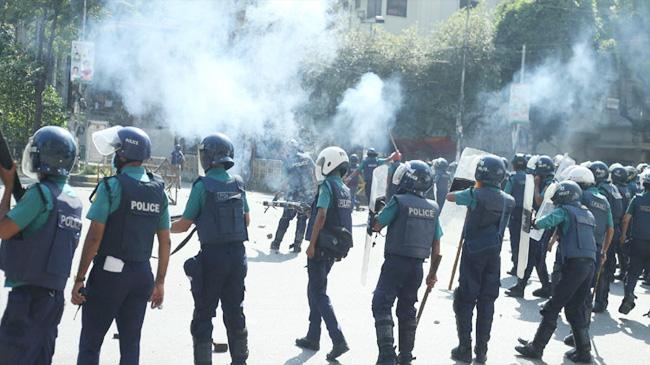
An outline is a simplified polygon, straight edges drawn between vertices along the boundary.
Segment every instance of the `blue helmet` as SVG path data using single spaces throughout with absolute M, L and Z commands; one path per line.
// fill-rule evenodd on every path
M 594 175 L 596 184 L 606 180 L 609 176 L 609 172 L 608 167 L 604 162 L 600 161 L 594 161 L 596 162 L 592 162 L 589 166 L 590 171 L 591 170 Z
M 143 161 L 149 159 L 151 155 L 151 141 L 148 135 L 140 128 L 130 126 L 121 128 L 117 133 L 120 143 L 119 148 L 115 151 L 116 157 L 129 161 Z
M 433 175 L 430 167 L 424 162 L 420 160 L 412 160 L 399 165 L 393 175 L 392 183 L 398 187 L 398 191 L 406 191 L 421 195 L 432 187 L 433 183 Z
M 583 192 L 579 185 L 575 182 L 570 180 L 566 180 L 559 183 L 555 192 L 551 199 L 554 204 L 568 204 L 576 202 L 580 202 Z
M 545 176 L 554 174 L 555 168 L 555 164 L 553 160 L 549 156 L 545 155 L 540 155 L 536 161 L 534 175 L 540 175 Z
M 441 157 L 436 160 L 435 159 L 434 167 L 435 169 L 440 170 L 447 170 L 449 166 L 449 165 L 448 161 L 444 158 Z
M 68 130 L 57 126 L 46 126 L 41 128 L 33 135 L 25 149 L 22 164 L 23 172 L 33 176 L 33 173 L 40 173 L 49 175 L 64 176 L 68 176 L 76 160 L 77 148 L 76 142 Z
M 378 155 L 378 154 L 374 148 L 368 148 L 367 152 L 367 156 L 370 157 L 377 157 Z
M 475 171 L 475 180 L 481 182 L 491 184 L 497 186 L 499 186 L 504 179 L 506 175 L 506 169 L 503 162 L 501 158 L 493 155 L 488 155 L 480 158 Z
M 621 185 L 626 184 L 628 181 L 628 171 L 623 167 L 621 166 L 617 166 L 612 169 L 610 173 L 611 175 L 612 181 L 614 184 Z
M 359 161 L 359 159 L 357 155 L 353 153 L 354 154 L 349 155 L 349 160 L 350 164 L 357 164 Z
M 526 168 L 528 158 L 523 154 L 521 153 L 516 153 L 512 159 L 511 162 L 514 170 L 525 170 Z
M 206 171 L 218 164 L 223 165 L 226 170 L 230 169 L 234 164 L 234 147 L 232 142 L 229 137 L 222 133 L 215 133 L 205 137 L 202 141 L 199 147 L 200 160 L 202 168 Z

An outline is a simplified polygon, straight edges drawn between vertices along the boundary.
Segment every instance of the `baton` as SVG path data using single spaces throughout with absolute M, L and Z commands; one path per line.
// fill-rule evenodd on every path
M 418 309 L 417 315 L 416 318 L 416 328 L 419 323 L 421 317 L 429 295 L 431 291 L 433 286 L 427 286 L 427 288 L 424 295 L 421 303 Z M 438 268 L 440 264 L 442 256 L 441 255 L 437 255 L 432 259 L 431 270 L 432 272 L 437 273 Z

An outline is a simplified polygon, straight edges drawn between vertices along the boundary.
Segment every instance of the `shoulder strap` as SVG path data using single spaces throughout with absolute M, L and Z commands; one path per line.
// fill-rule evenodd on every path
M 330 194 L 337 219 L 337 225 L 341 225 L 341 220 L 339 215 L 338 204 L 338 199 L 337 195 L 328 180 L 324 181 L 329 190 L 330 190 Z
M 103 183 L 106 190 L 108 194 L 109 204 L 109 205 L 112 204 L 112 193 L 108 180 L 109 179 L 116 176 L 111 176 L 107 177 L 104 177 L 95 187 L 91 193 L 89 197 L 89 200 L 92 204 L 95 195 L 99 186 L 99 185 Z

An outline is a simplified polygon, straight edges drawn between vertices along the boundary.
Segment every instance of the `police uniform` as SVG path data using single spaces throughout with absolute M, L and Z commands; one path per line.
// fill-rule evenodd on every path
M 624 289 L 625 297 L 633 300 L 634 296 L 634 292 L 638 279 L 644 268 L 650 268 L 650 192 L 646 191 L 632 199 L 625 213 L 631 215 L 631 219 L 629 232 L 630 240 L 626 245 L 630 245 L 630 263 L 629 270 L 625 278 Z
M 349 180 L 347 184 L 351 192 L 352 207 L 356 209 L 358 206 L 356 199 L 356 194 L 360 180 L 359 174 L 355 174 L 355 171 L 359 168 L 359 164 L 350 162 L 349 170 L 346 176 Z
M 596 223 L 594 216 L 587 207 L 577 202 L 566 204 L 561 204 L 548 215 L 541 217 L 535 222 L 534 227 L 541 229 L 549 229 L 559 226 L 558 238 L 559 242 L 558 250 L 561 263 L 561 272 L 558 282 L 554 287 L 553 294 L 540 311 L 542 319 L 533 341 L 522 347 L 516 347 L 517 351 L 528 357 L 541 357 L 544 349 L 555 330 L 559 313 L 564 308 L 565 315 L 572 328 L 578 353 L 588 354 L 590 350 L 586 299 L 589 295 L 592 283 L 597 256 L 597 247 L 594 234 Z
M 423 278 L 422 262 L 431 255 L 432 242 L 440 239 L 442 232 L 438 219 L 439 211 L 436 203 L 412 193 L 394 195 L 387 205 L 377 216 L 378 225 L 388 226 L 384 255 L 384 260 L 378 282 L 373 295 L 372 308 L 376 328 L 379 357 L 389 364 L 395 360 L 393 332 L 394 323 L 392 315 L 392 306 L 397 298 L 397 308 L 396 313 L 399 325 L 399 340 L 400 364 L 410 364 L 415 337 L 416 319 L 415 303 L 417 299 L 417 293 Z
M 50 364 L 55 348 L 55 343 L 64 306 L 63 290 L 69 277 L 73 256 L 79 240 L 81 225 L 82 204 L 68 184 L 66 176 L 48 176 L 45 180 L 31 186 L 13 208 L 6 214 L 6 218 L 11 219 L 20 229 L 20 233 L 9 239 L 3 241 L 0 247 L 0 267 L 5 273 L 5 286 L 11 288 L 0 327 L 0 364 L 20 365 L 25 364 Z
M 103 180 L 98 184 L 95 198 L 87 215 L 88 219 L 105 225 L 105 230 L 86 285 L 86 301 L 83 306 L 78 365 L 98 364 L 100 351 L 105 335 L 114 319 L 119 332 L 121 364 L 139 364 L 140 336 L 148 301 L 154 286 L 154 279 L 150 263 L 154 237 L 158 231 L 170 229 L 170 221 L 167 198 L 164 192 L 164 183 L 159 176 L 146 173 L 143 166 L 123 166 L 119 174 Z
M 316 245 L 316 255 L 312 258 L 308 258 L 307 264 L 308 278 L 308 302 L 310 310 L 309 317 L 309 329 L 305 338 L 315 344 L 319 344 L 321 332 L 321 320 L 325 322 L 328 333 L 335 347 L 343 345 L 347 347 L 346 342 L 327 293 L 327 277 L 334 263 L 334 259 L 322 254 Z M 310 239 L 318 208 L 328 209 L 323 229 L 332 229 L 336 227 L 343 227 L 352 232 L 352 222 L 351 217 L 352 207 L 350 190 L 345 186 L 340 176 L 335 173 L 327 177 L 320 185 L 314 202 L 312 206 L 311 215 L 306 234 L 306 239 Z
M 595 218 L 596 222 L 595 237 L 597 248 L 597 257 L 595 269 L 594 280 L 595 293 L 596 293 L 594 306 L 598 309 L 595 311 L 600 312 L 606 308 L 608 304 L 608 297 L 610 286 L 610 281 L 613 280 L 616 267 L 616 247 L 614 239 L 608 249 L 607 256 L 607 260 L 603 263 L 601 259 L 601 254 L 607 230 L 613 228 L 615 233 L 617 231 L 620 238 L 620 229 L 613 219 L 613 213 L 608 199 L 600 193 L 600 190 L 592 186 L 586 189 L 583 194 L 582 203 L 591 211 Z M 597 273 L 602 270 L 598 283 L 595 282 Z M 591 305 L 591 299 L 588 304 Z M 604 265 L 602 269 L 600 265 Z
M 518 253 L 521 230 L 523 211 L 523 203 L 526 177 L 525 170 L 517 170 L 507 178 L 504 192 L 510 194 L 515 200 L 515 206 L 510 217 L 508 228 L 511 248 L 511 260 L 513 264 L 513 274 L 516 274 L 516 270 L 518 259 Z
M 374 169 L 381 165 L 385 163 L 387 159 L 378 158 L 375 156 L 368 156 L 360 163 L 358 170 L 362 174 L 365 185 L 365 196 L 370 205 L 370 196 Z
M 298 152 L 284 163 L 287 177 L 288 191 L 286 198 L 289 201 L 311 204 L 311 198 L 313 198 L 314 182 L 314 164 L 309 154 Z M 291 208 L 285 208 L 277 228 L 275 238 L 271 244 L 272 249 L 278 249 L 291 221 L 297 216 L 296 229 L 293 246 L 294 250 L 299 253 L 306 227 L 308 216 Z
M 245 364 L 248 356 L 247 331 L 243 306 L 245 287 L 244 281 L 247 274 L 247 261 L 244 242 L 249 239 L 244 215 L 249 211 L 242 179 L 238 176 L 229 174 L 222 166 L 208 169 L 205 176 L 195 181 L 182 217 L 195 223 L 202 248 L 196 256 L 186 261 L 184 267 L 186 273 L 191 279 L 191 290 L 194 301 L 194 311 L 190 329 L 195 343 L 206 345 L 211 349 L 213 325 L 212 321 L 219 303 L 221 302 L 232 362 L 235 365 Z
M 436 201 L 440 209 L 442 209 L 445 203 L 446 197 L 447 192 L 448 194 L 449 189 L 450 177 L 449 173 L 446 169 L 442 169 L 434 168 L 434 181 L 436 192 Z
M 499 294 L 500 280 L 500 254 L 503 235 L 511 213 L 515 205 L 514 198 L 495 187 L 486 183 L 483 188 L 471 188 L 454 193 L 456 204 L 468 206 L 468 215 L 464 228 L 464 240 L 459 272 L 459 286 L 454 292 L 453 308 L 455 312 L 460 348 L 471 346 L 472 317 L 475 306 L 477 311 L 476 326 L 476 352 L 485 354 L 490 335 L 494 311 L 494 303 Z
M 175 182 L 179 189 L 181 186 L 181 169 L 185 159 L 184 155 L 180 149 L 175 149 L 171 154 L 171 164 L 172 168 L 175 178 Z

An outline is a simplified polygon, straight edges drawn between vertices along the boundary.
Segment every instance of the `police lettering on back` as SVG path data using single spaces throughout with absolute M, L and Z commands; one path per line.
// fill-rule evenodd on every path
M 434 209 L 428 209 L 412 207 L 408 207 L 408 214 L 410 217 L 414 217 L 430 219 L 435 219 L 438 212 Z
M 79 231 L 82 229 L 82 221 L 78 217 L 65 215 L 60 213 L 59 217 L 58 226 L 61 228 L 66 228 L 74 230 Z
M 160 213 L 160 204 L 156 203 L 137 201 L 132 200 L 130 205 L 130 209 L 146 213 Z

